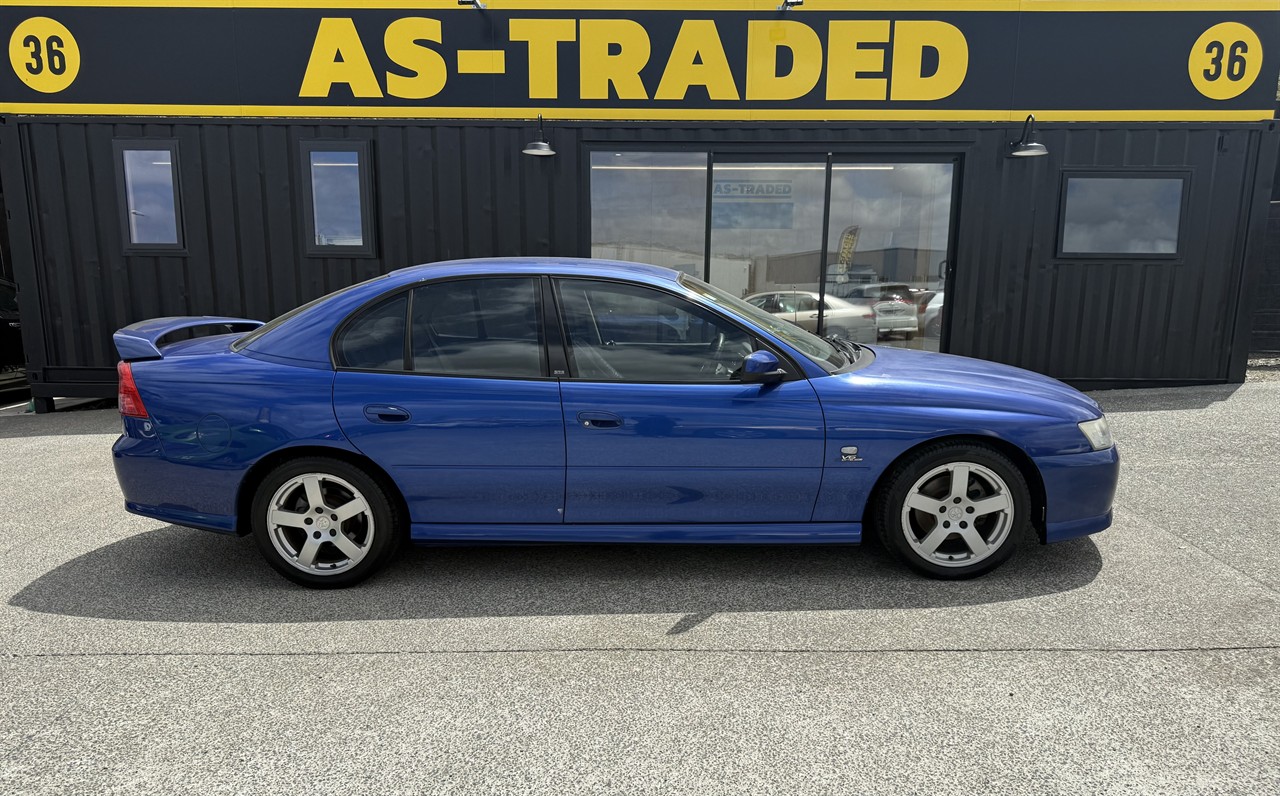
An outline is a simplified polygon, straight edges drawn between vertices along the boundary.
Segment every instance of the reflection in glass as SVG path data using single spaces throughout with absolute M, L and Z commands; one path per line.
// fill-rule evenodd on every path
M 1171 255 L 1176 254 L 1180 221 L 1183 182 L 1181 178 L 1151 178 L 1069 177 L 1067 181 L 1062 244 L 1062 254 L 1108 254 Z
M 703 153 L 594 152 L 591 156 L 592 257 L 650 263 L 677 269 L 696 276 L 703 275 L 705 231 L 707 154 Z
M 179 244 L 173 157 L 168 149 L 131 150 L 123 150 L 124 177 L 130 239 L 131 244 Z
M 818 285 L 826 172 L 826 163 L 716 163 L 713 167 L 712 191 L 710 283 L 740 298 L 774 290 L 816 290 Z
M 361 246 L 363 242 L 359 155 L 358 151 L 311 151 L 310 156 L 311 184 L 313 201 L 314 243 L 319 246 Z
M 951 219 L 953 163 L 835 163 L 832 167 L 830 223 L 826 264 L 826 294 L 873 306 L 876 316 L 877 334 L 882 343 L 938 350 L 940 323 L 929 328 L 923 317 L 931 302 L 941 297 L 944 284 Z
M 574 373 L 579 378 L 600 381 L 661 382 L 721 382 L 729 380 L 742 365 L 743 358 L 753 350 L 753 341 L 747 333 L 680 297 L 648 288 L 586 280 L 562 279 L 558 285 Z
M 522 277 L 451 280 L 414 289 L 412 309 L 412 361 L 414 371 L 438 374 L 498 378 L 537 378 L 543 374 L 542 345 L 538 320 L 538 285 L 535 279 Z
M 402 293 L 367 310 L 348 325 L 340 334 L 337 346 L 339 361 L 342 365 L 359 369 L 401 371 L 404 367 L 406 295 Z

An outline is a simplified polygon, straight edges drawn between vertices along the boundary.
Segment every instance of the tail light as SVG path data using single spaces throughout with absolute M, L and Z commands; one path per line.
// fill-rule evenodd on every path
M 142 418 L 147 418 L 148 415 L 134 380 L 130 362 L 118 362 L 117 370 L 118 374 L 118 404 L 120 413 L 124 416 Z

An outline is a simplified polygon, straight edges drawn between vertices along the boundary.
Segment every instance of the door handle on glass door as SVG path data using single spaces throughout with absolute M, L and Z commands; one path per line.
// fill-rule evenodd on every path
M 587 428 L 599 429 L 620 428 L 623 422 L 622 418 L 614 414 L 606 412 L 590 411 L 585 411 L 577 413 L 577 418 L 580 424 Z

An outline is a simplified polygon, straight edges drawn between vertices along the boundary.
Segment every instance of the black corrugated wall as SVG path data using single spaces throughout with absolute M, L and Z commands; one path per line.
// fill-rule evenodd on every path
M 562 125 L 547 130 L 557 156 L 533 159 L 519 152 L 532 133 L 527 125 L 312 124 L 303 122 L 138 124 L 67 120 L 32 122 L 10 119 L 3 126 L 3 175 L 17 275 L 22 286 L 28 357 L 38 394 L 56 395 L 114 389 L 112 331 L 131 322 L 160 315 L 215 314 L 267 318 L 331 290 L 405 265 L 455 257 L 588 254 L 586 154 L 608 142 L 783 154 L 804 151 L 893 155 L 956 155 L 961 163 L 948 350 L 1018 365 L 1081 383 L 1221 381 L 1236 377 L 1233 352 L 1246 345 L 1248 322 L 1240 317 L 1246 264 L 1259 261 L 1277 134 L 1266 125 L 1063 125 L 1040 130 L 1051 155 L 1032 159 L 1007 159 L 1006 146 L 1018 131 L 1006 125 L 853 128 L 816 125 L 789 128 L 734 125 L 677 128 Z M 1177 260 L 1075 260 L 1055 258 L 1063 169 L 1148 169 L 1181 169 L 1192 174 L 1181 255 Z M 363 139 L 372 142 L 377 257 L 324 259 L 305 256 L 300 142 L 314 139 Z M 187 256 L 124 256 L 112 148 L 113 138 L 178 139 Z

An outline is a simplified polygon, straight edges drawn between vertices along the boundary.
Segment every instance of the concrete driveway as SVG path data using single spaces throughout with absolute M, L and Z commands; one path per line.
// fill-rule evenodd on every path
M 874 548 L 574 547 L 410 550 L 398 567 L 355 590 L 322 594 L 293 587 L 262 564 L 251 542 L 163 525 L 124 513 L 108 457 L 118 419 L 109 410 L 0 418 L 4 565 L 0 581 L 0 793 L 788 793 L 1280 793 L 1280 381 L 1232 386 L 1097 394 L 1113 421 L 1124 462 L 1114 528 L 1099 536 L 1050 547 L 1025 546 L 1010 564 L 978 582 L 943 583 L 917 579 Z

